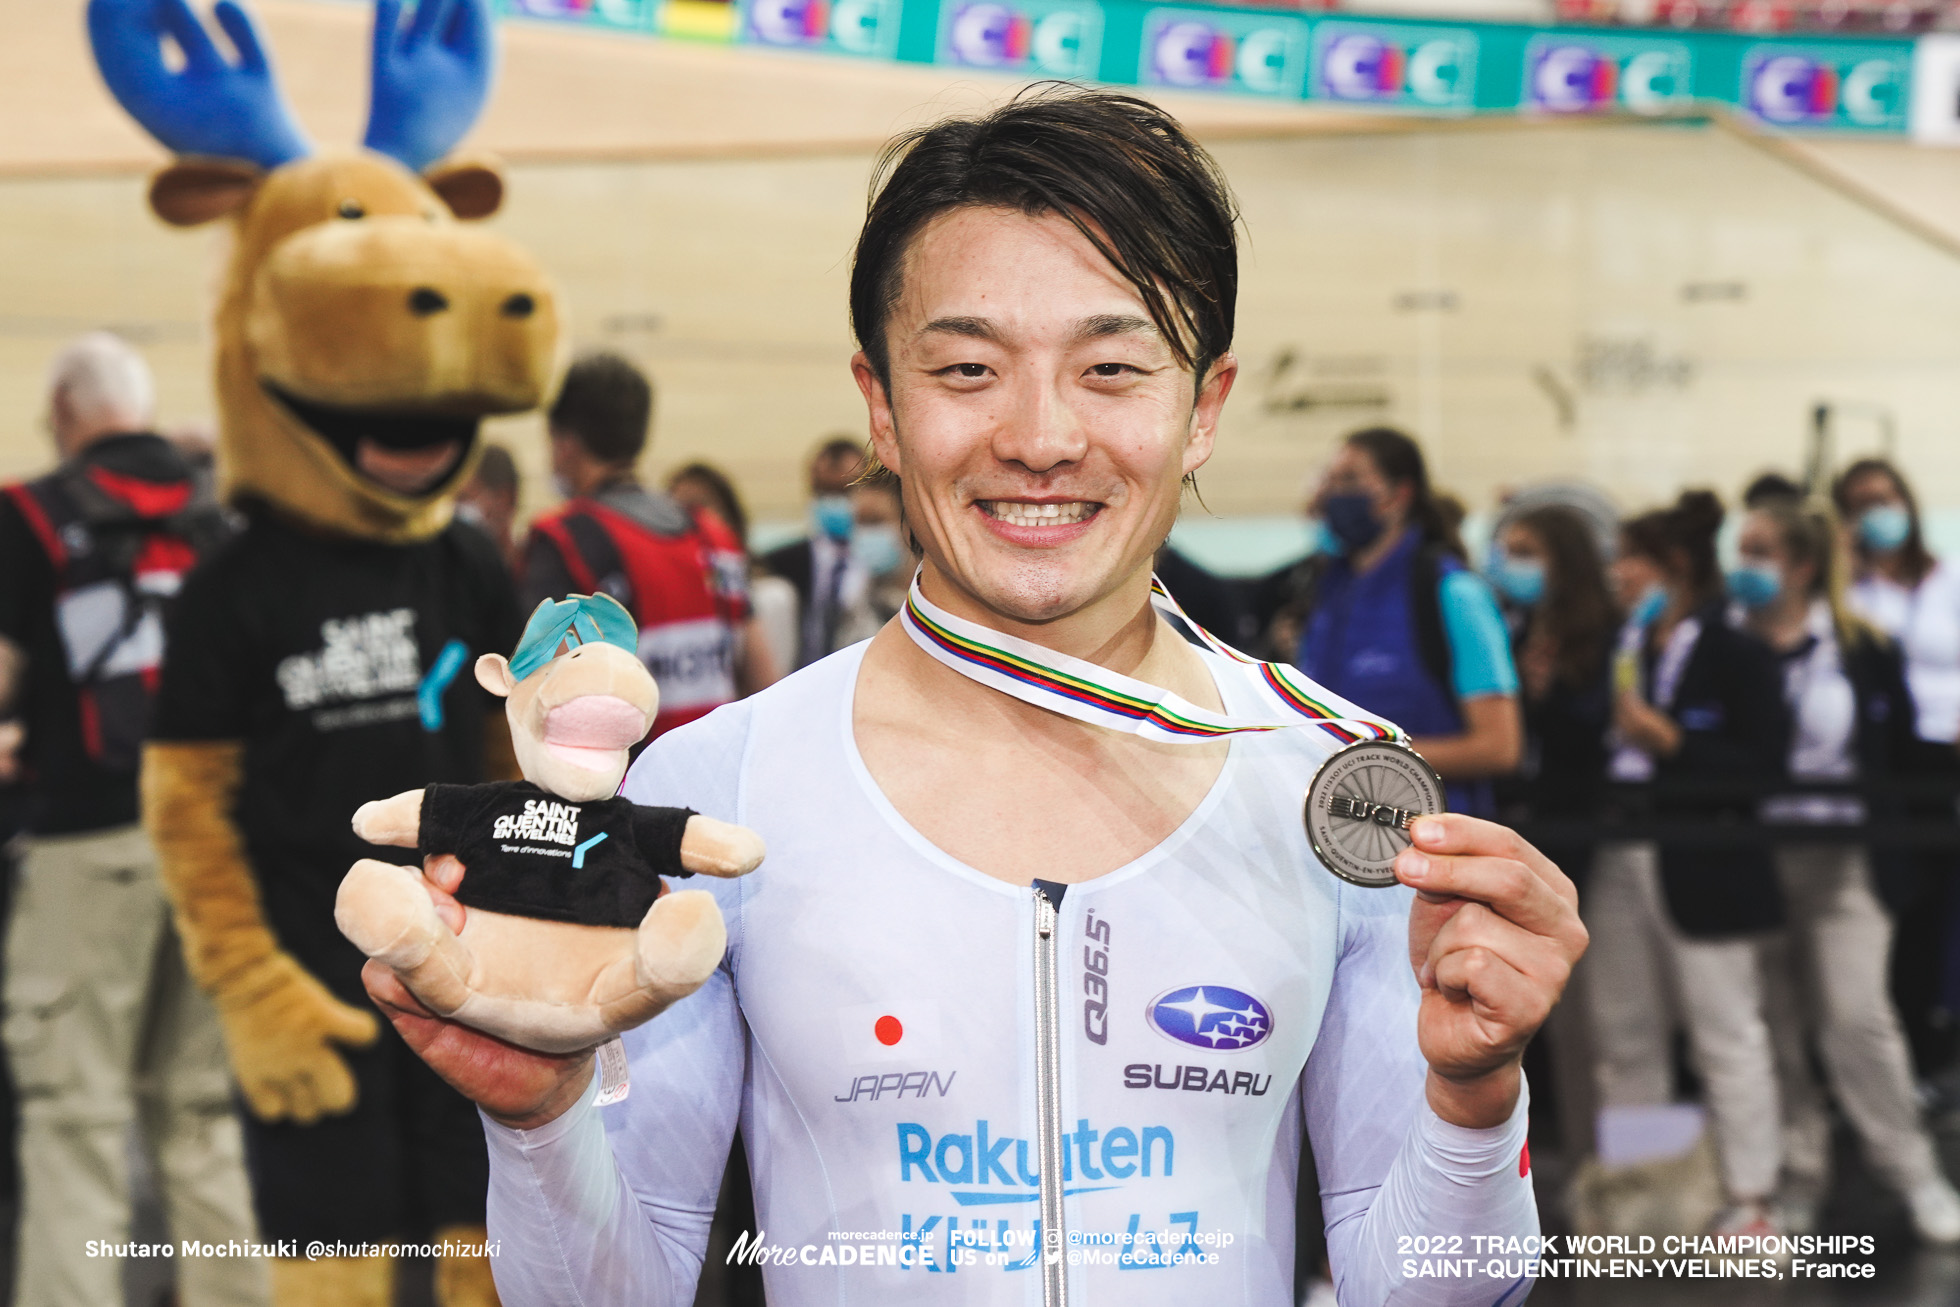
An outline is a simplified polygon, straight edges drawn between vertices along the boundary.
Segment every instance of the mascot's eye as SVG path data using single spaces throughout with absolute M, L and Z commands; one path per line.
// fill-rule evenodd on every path
M 340 218 L 352 220 L 360 219 L 366 216 L 366 210 L 358 201 L 351 199 L 344 199 L 338 206 L 337 213 Z

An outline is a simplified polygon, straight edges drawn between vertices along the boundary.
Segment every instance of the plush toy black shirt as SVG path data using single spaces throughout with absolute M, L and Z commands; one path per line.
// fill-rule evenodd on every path
M 581 803 L 560 799 L 527 780 L 466 786 L 435 785 L 425 788 L 420 821 L 421 855 L 455 854 L 467 868 L 457 899 L 466 906 L 534 918 L 603 926 L 636 928 L 660 891 L 659 876 L 689 877 L 680 860 L 680 846 L 692 810 L 642 806 L 620 797 Z

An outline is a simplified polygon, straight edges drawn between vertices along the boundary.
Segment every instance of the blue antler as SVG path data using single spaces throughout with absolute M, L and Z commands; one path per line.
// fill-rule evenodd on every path
M 241 159 L 268 169 L 309 153 L 309 147 L 285 102 L 250 17 L 232 0 L 219 0 L 214 15 L 239 57 L 236 65 L 226 59 L 186 0 L 90 0 L 86 18 L 97 65 L 108 87 L 125 109 L 164 146 L 179 154 Z M 183 66 L 174 72 L 165 64 L 163 43 L 167 38 L 182 54 Z
M 420 0 L 405 27 L 402 21 L 403 0 L 377 0 L 373 44 L 371 111 L 364 144 L 421 171 L 447 154 L 464 136 L 475 121 L 488 94 L 495 58 L 492 24 L 486 0 Z

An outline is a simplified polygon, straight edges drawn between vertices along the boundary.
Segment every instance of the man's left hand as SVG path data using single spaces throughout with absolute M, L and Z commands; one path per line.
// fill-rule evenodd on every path
M 1397 879 L 1419 890 L 1409 922 L 1410 959 L 1422 989 L 1417 1038 L 1430 1068 L 1427 1090 L 1430 1107 L 1446 1122 L 1477 1129 L 1507 1121 L 1517 1101 L 1522 1051 L 1559 1000 L 1574 965 L 1587 946 L 1588 934 L 1578 915 L 1576 888 L 1558 867 L 1509 828 L 1457 813 L 1420 818 L 1412 829 L 1414 844 L 1395 860 Z

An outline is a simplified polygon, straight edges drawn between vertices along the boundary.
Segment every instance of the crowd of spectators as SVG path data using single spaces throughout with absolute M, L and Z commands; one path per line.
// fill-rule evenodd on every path
M 1224 578 L 1165 544 L 1158 574 L 1196 621 L 1257 656 L 1291 663 L 1336 693 L 1402 725 L 1445 780 L 1452 808 L 1519 825 L 1576 879 L 1593 945 L 1569 998 L 1581 1088 L 1549 1076 L 1533 1095 L 1538 1110 L 1596 1115 L 1699 1098 L 1726 1200 L 1711 1225 L 1729 1234 L 1812 1231 L 1831 1176 L 1833 1103 L 1875 1177 L 1894 1190 L 1922 1241 L 1960 1244 L 1960 1197 L 1946 1178 L 1924 1112 L 1955 1061 L 1951 1013 L 1960 1012 L 1960 896 L 1951 893 L 1960 752 L 1960 571 L 1933 557 L 1911 485 L 1892 462 L 1864 458 L 1818 486 L 1769 472 L 1745 489 L 1736 519 L 1708 488 L 1610 524 L 1593 495 L 1540 490 L 1504 502 L 1478 557 L 1463 542 L 1463 508 L 1433 485 L 1419 444 L 1406 433 L 1371 427 L 1340 442 L 1307 506 L 1318 543 L 1270 576 Z M 808 530 L 795 541 L 761 551 L 734 479 L 703 461 L 642 482 L 655 398 L 645 374 L 623 357 L 596 353 L 577 360 L 547 418 L 559 505 L 524 524 L 516 461 L 492 445 L 459 500 L 459 516 L 492 540 L 522 601 L 604 589 L 629 607 L 664 695 L 657 734 L 873 634 L 901 608 L 916 563 L 896 480 L 848 433 L 823 437 L 807 460 Z M 98 335 L 62 355 L 50 384 L 61 469 L 0 502 L 0 813 L 36 849 L 83 836 L 138 840 L 130 740 L 101 738 L 141 721 L 147 646 L 130 640 L 167 605 L 168 586 L 143 597 L 120 627 L 97 634 L 119 661 L 76 655 L 86 613 L 42 562 L 33 487 L 147 458 L 184 484 L 184 505 L 138 530 L 172 538 L 218 529 L 207 476 L 153 434 L 148 373 L 129 347 Z M 219 1130 L 225 1094 L 169 1060 L 173 1046 L 142 1022 L 203 1030 L 209 1014 L 174 1015 L 152 996 L 97 1032 L 114 1083 L 89 1085 L 86 1107 L 115 1131 L 142 1123 L 163 1179 L 245 1224 L 235 1167 L 213 1179 L 170 1162 L 172 1132 Z M 36 1080 L 34 994 L 67 983 L 35 971 L 60 933 L 33 914 L 62 910 L 41 890 L 12 914 L 5 1026 L 15 1079 L 36 1098 L 20 1148 L 30 1170 L 73 1178 L 29 1200 L 68 1203 L 111 1230 L 128 1226 L 120 1165 L 90 1158 L 122 1145 L 35 1115 L 66 1090 Z M 151 893 L 129 937 L 46 966 L 119 954 L 132 983 L 191 1001 L 166 961 L 173 943 Z M 198 1093 L 154 1108 L 137 1101 L 178 1071 Z M 207 1080 L 223 1069 L 216 1042 L 179 1043 L 199 1054 Z M 704 1289 L 732 1302 L 755 1289 L 736 1280 Z M 5 884 L 34 888 L 31 852 Z M 724 1203 L 744 1204 L 739 1154 Z M 192 567 L 202 541 L 169 555 Z

